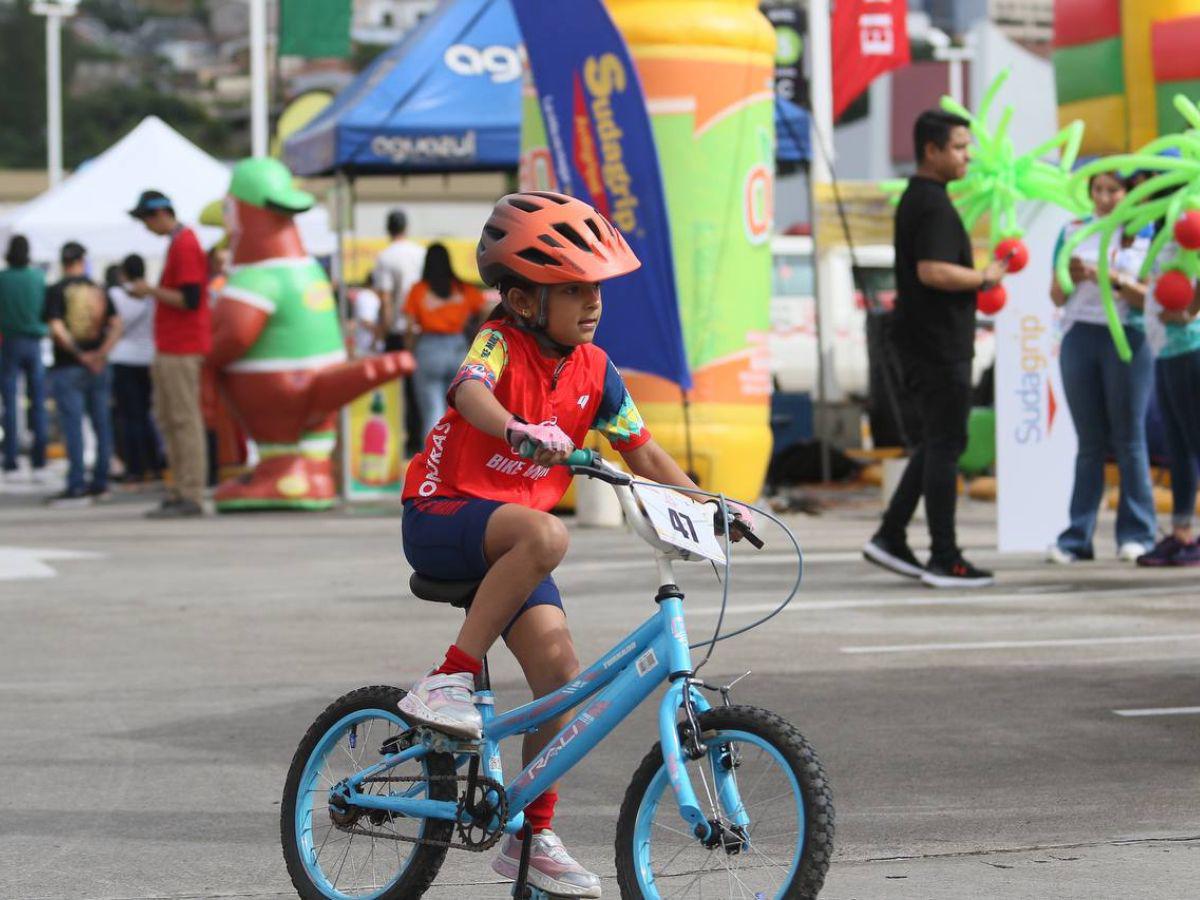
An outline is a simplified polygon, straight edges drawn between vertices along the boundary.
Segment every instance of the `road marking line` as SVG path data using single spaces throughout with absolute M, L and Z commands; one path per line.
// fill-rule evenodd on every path
M 1164 716 L 1181 715 L 1193 715 L 1200 714 L 1200 706 L 1185 707 L 1156 708 L 1113 710 L 1114 715 L 1126 717 Z
M 32 548 L 9 546 L 0 546 L 0 581 L 48 578 L 54 577 L 59 573 L 44 561 L 95 559 L 103 558 L 104 554 L 88 551 L 79 551 L 51 548 Z
M 1007 641 L 942 643 L 860 646 L 840 647 L 841 652 L 851 654 L 923 652 L 938 651 L 1014 649 L 1050 647 L 1064 647 L 1200 640 L 1200 633 L 1187 634 L 1134 636 Z
M 998 594 L 975 592 L 957 595 L 930 590 L 923 594 L 901 597 L 814 601 L 793 601 L 783 612 L 794 612 L 905 607 L 986 605 L 1035 601 L 1061 602 L 1071 600 L 1080 601 L 1080 591 L 1047 591 L 1045 586 L 1035 585 L 1017 592 Z M 1180 591 L 1179 585 L 1150 588 L 1135 587 L 1089 591 L 1085 599 L 1127 596 L 1131 599 L 1163 594 L 1177 595 Z M 778 605 L 778 601 L 770 603 L 740 604 L 735 600 L 728 606 L 727 615 L 758 614 L 774 610 Z M 703 606 L 688 606 L 688 612 L 695 615 L 716 614 L 720 609 L 719 605 Z

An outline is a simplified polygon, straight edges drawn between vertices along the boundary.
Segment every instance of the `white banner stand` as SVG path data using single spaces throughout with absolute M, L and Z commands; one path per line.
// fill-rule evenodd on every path
M 996 404 L 998 549 L 1002 552 L 1043 552 L 1067 525 L 1077 441 L 1063 389 L 1058 360 L 1061 334 L 1056 310 L 1049 296 L 1054 261 L 1052 257 L 1058 231 L 1071 216 L 1055 206 L 1037 204 L 1026 207 L 1024 240 L 1030 252 L 1027 268 L 1004 279 L 1008 295 L 1007 306 L 996 316 L 995 337 L 996 354 L 995 399 Z

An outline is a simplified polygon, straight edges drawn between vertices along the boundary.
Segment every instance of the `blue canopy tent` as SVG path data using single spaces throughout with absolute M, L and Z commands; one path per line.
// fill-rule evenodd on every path
M 518 157 L 521 110 L 520 33 L 507 0 L 458 0 L 443 3 L 403 40 L 376 58 L 317 118 L 285 143 L 284 160 L 297 175 L 310 176 L 342 172 L 349 175 L 515 169 Z
M 296 175 L 313 176 L 342 172 L 348 175 L 503 170 L 516 170 L 519 159 L 521 114 L 521 36 L 509 0 L 458 0 L 443 3 L 402 41 L 379 56 L 312 122 L 285 142 L 284 159 Z M 782 169 L 806 163 L 810 156 L 808 112 L 780 98 L 776 103 L 777 159 Z

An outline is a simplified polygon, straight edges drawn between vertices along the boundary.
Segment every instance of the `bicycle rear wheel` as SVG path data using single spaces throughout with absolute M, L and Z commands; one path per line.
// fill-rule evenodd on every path
M 397 687 L 375 686 L 355 690 L 332 703 L 309 728 L 295 754 L 287 777 L 281 812 L 281 837 L 286 864 L 294 886 L 304 900 L 399 900 L 421 896 L 434 880 L 448 850 L 444 847 L 406 842 L 398 838 L 450 841 L 454 824 L 448 821 L 415 819 L 356 808 L 339 809 L 330 805 L 330 789 L 341 780 L 381 761 L 380 746 L 409 727 L 400 717 L 397 706 L 405 692 Z M 458 793 L 455 780 L 427 780 L 432 776 L 454 776 L 453 758 L 444 754 L 430 754 L 388 770 L 384 778 L 363 784 L 363 791 L 379 795 L 393 793 L 438 800 L 454 800 Z M 413 777 L 414 781 L 389 781 L 394 776 Z
M 617 828 L 616 849 L 617 876 L 622 898 L 724 897 L 811 900 L 820 893 L 829 864 L 833 838 L 833 807 L 828 783 L 814 752 L 797 730 L 775 714 L 757 708 L 742 706 L 711 709 L 699 717 L 703 741 L 711 750 L 699 760 L 688 763 L 688 772 L 707 819 L 718 824 L 725 837 L 710 848 L 693 835 L 680 816 L 658 743 L 636 771 L 624 799 Z M 722 793 L 718 778 L 728 788 Z

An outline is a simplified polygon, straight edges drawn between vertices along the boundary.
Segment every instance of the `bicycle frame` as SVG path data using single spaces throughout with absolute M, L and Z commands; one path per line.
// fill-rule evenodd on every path
M 633 529 L 654 548 L 660 576 L 657 612 L 571 682 L 548 695 L 500 715 L 494 714 L 494 698 L 489 690 L 475 693 L 483 721 L 483 737 L 478 746 L 481 772 L 499 783 L 504 783 L 499 744 L 507 738 L 534 731 L 575 706 L 579 711 L 517 776 L 505 786 L 509 813 L 503 829 L 514 834 L 524 827 L 523 809 L 578 763 L 664 682 L 670 683 L 659 704 L 659 730 L 664 763 L 683 819 L 699 840 L 708 840 L 713 830 L 700 805 L 688 775 L 678 729 L 679 710 L 685 705 L 685 690 L 693 711 L 702 712 L 711 707 L 691 682 L 693 667 L 683 612 L 683 593 L 676 587 L 671 561 L 679 557 L 675 549 L 661 542 L 645 520 L 628 486 L 614 484 Z M 406 794 L 385 796 L 360 792 L 363 783 L 404 762 L 435 751 L 421 743 L 387 757 L 333 787 L 344 803 L 414 818 L 459 819 L 457 802 L 418 798 L 419 785 Z M 728 817 L 737 824 L 746 824 L 734 774 L 714 765 L 715 790 Z M 456 765 L 461 766 L 470 754 L 459 754 Z M 707 749 L 714 759 L 720 748 Z

